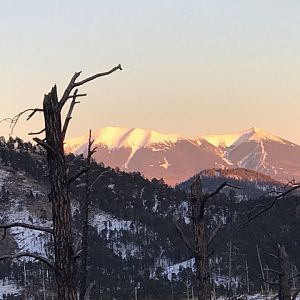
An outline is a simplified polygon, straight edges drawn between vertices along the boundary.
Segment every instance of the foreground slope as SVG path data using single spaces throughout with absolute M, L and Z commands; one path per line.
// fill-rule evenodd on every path
M 193 282 L 192 264 L 185 263 L 191 259 L 191 253 L 186 249 L 177 232 L 173 221 L 175 217 L 179 217 L 180 225 L 188 235 L 190 230 L 187 194 L 179 188 L 174 189 L 158 180 L 149 181 L 138 173 L 126 173 L 93 163 L 93 176 L 97 177 L 101 174 L 91 193 L 91 198 L 89 280 L 97 282 L 92 299 L 99 299 L 99 295 L 104 299 L 128 299 L 136 286 L 140 283 L 139 295 L 140 299 L 170 299 L 171 285 L 176 296 L 183 296 L 187 279 Z M 26 221 L 35 224 L 50 224 L 51 206 L 47 199 L 47 170 L 43 155 L 30 152 L 18 145 L 16 150 L 0 147 L 0 178 L 2 211 L 1 222 L 18 221 Z M 299 261 L 298 249 L 299 241 L 299 203 L 296 197 L 279 202 L 276 208 L 265 217 L 252 224 L 243 231 L 234 233 L 234 251 L 232 272 L 241 290 L 245 287 L 245 273 L 243 268 L 246 256 L 250 266 L 249 275 L 253 291 L 259 290 L 261 284 L 255 246 L 260 244 L 264 256 L 272 251 L 278 241 L 286 245 L 292 261 L 298 265 Z M 212 228 L 219 222 L 227 224 L 212 246 L 216 256 L 212 259 L 214 277 L 217 285 L 216 290 L 219 295 L 223 293 L 224 287 L 228 281 L 228 251 L 227 242 L 232 236 L 232 230 L 242 221 L 238 218 L 253 205 L 264 203 L 269 199 L 247 199 L 241 202 L 241 196 L 225 192 L 213 199 L 207 214 Z M 1 254 L 27 250 L 51 257 L 52 242 L 49 236 L 20 229 L 14 230 L 8 232 L 9 240 L 1 241 Z M 206 171 L 206 175 L 214 181 L 224 176 L 233 178 L 237 185 L 249 186 L 249 190 L 260 191 L 270 179 L 266 176 L 240 169 L 231 172 L 216 169 Z M 46 275 L 46 289 L 49 296 L 55 288 L 54 275 L 39 264 L 27 261 L 26 265 L 28 278 L 27 292 L 33 293 L 38 299 L 42 298 L 41 284 L 42 274 Z M 0 262 L 0 279 L 10 290 L 12 279 L 19 286 L 21 294 L 12 299 L 24 299 L 24 262 Z M 74 226 L 77 241 L 79 236 L 79 203 L 84 200 L 84 176 L 71 185 Z M 68 159 L 72 166 L 70 176 L 84 166 L 82 158 L 71 155 Z M 215 188 L 209 181 L 204 181 L 204 189 L 210 190 Z M 272 189 L 277 182 L 271 181 Z

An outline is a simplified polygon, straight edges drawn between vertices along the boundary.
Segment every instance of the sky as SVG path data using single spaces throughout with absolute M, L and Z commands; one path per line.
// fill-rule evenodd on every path
M 0 12 L 0 96 L 1 102 L 0 119 L 12 116 L 27 108 L 41 107 L 44 94 L 50 91 L 53 84 L 57 84 L 59 92 L 63 91 L 75 71 L 82 71 L 82 78 L 107 70 L 121 63 L 123 70 L 83 86 L 80 91 L 88 94 L 75 109 L 68 133 L 69 138 L 87 133 L 89 128 L 96 130 L 106 126 L 135 127 L 155 130 L 164 133 L 176 133 L 191 137 L 202 134 L 227 133 L 237 132 L 255 126 L 294 142 L 300 144 L 300 0 L 254 0 L 248 1 L 234 0 L 150 0 L 103 1 L 99 0 L 42 0 L 2 0 Z M 24 117 L 16 127 L 13 134 L 28 140 L 27 132 L 40 130 L 43 126 L 42 116 L 37 116 L 34 120 L 27 122 Z M 1 122 L 0 135 L 8 136 L 9 124 Z

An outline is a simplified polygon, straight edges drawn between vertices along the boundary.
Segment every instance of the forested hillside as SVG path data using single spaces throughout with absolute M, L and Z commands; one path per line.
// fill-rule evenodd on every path
M 91 207 L 89 241 L 88 281 L 95 281 L 91 299 L 132 299 L 135 288 L 138 288 L 139 299 L 173 299 L 181 299 L 194 284 L 192 253 L 186 248 L 177 231 L 173 220 L 177 220 L 184 232 L 191 239 L 188 199 L 188 184 L 172 188 L 159 179 L 147 180 L 139 173 L 128 173 L 93 162 L 91 168 L 93 187 L 91 191 Z M 300 267 L 298 251 L 300 240 L 300 206 L 297 194 L 281 200 L 271 211 L 244 227 L 238 228 L 247 218 L 247 213 L 253 206 L 268 203 L 271 199 L 258 197 L 259 193 L 263 194 L 267 189 L 276 187 L 281 188 L 281 184 L 264 177 L 263 186 L 254 184 L 246 171 L 240 171 L 239 176 L 233 177 L 236 185 L 240 184 L 248 195 L 241 197 L 241 191 L 226 190 L 211 200 L 206 218 L 209 228 L 220 222 L 225 225 L 211 247 L 211 260 L 215 289 L 218 295 L 226 294 L 226 285 L 231 281 L 237 293 L 245 293 L 247 287 L 245 261 L 249 267 L 250 293 L 259 292 L 262 284 L 257 255 L 257 246 L 259 246 L 264 267 L 275 268 L 275 261 L 267 254 L 275 252 L 278 243 L 285 245 L 291 261 L 295 267 Z M 0 148 L 0 183 L 2 208 L 1 223 L 10 220 L 46 224 L 50 222 L 51 209 L 47 199 L 48 187 L 45 155 L 41 148 L 11 137 L 7 142 L 2 137 Z M 0 278 L 7 292 L 15 295 L 3 299 L 24 299 L 24 295 L 31 295 L 32 299 L 41 299 L 44 292 L 49 299 L 53 294 L 55 283 L 53 272 L 35 261 L 26 260 L 26 270 L 24 274 L 24 261 L 0 261 Z M 28 235 L 26 230 L 18 229 L 7 233 L 8 239 L 1 241 L 0 254 L 14 253 L 18 248 L 24 250 L 29 249 L 49 257 L 53 256 L 51 239 L 45 234 Z M 76 234 L 75 241 L 80 238 L 80 203 L 85 200 L 85 184 L 84 177 L 80 177 L 70 185 L 72 200 L 73 222 Z M 86 165 L 83 156 L 69 155 L 70 177 Z M 218 182 L 224 179 L 214 171 L 208 174 L 211 180 L 203 182 L 206 190 L 213 190 L 211 183 L 215 177 Z M 230 240 L 232 247 L 232 279 L 228 278 L 229 246 Z

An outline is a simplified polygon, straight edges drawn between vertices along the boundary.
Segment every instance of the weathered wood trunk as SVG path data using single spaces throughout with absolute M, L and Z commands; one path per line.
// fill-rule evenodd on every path
M 90 175 L 89 172 L 86 176 L 85 198 L 83 204 L 81 201 L 81 220 L 82 226 L 81 231 L 82 229 L 81 251 L 82 249 L 80 268 L 80 294 L 79 298 L 80 300 L 84 300 L 87 287 L 87 270 L 88 248 L 88 237 L 89 215 L 89 205 L 90 207 L 89 193 Z
M 88 245 L 89 223 L 90 196 L 91 184 L 91 167 L 92 155 L 96 152 L 96 147 L 92 149 L 92 146 L 94 142 L 92 139 L 91 129 L 89 132 L 89 136 L 87 153 L 86 162 L 88 170 L 85 176 L 85 196 L 80 206 L 81 212 L 81 227 L 82 231 L 81 248 L 82 252 L 81 256 L 80 273 L 80 292 L 79 299 L 84 300 L 89 299 L 89 295 L 92 289 L 94 284 L 90 284 L 87 288 L 87 275 Z
M 68 181 L 66 171 L 66 165 L 64 153 L 60 108 L 57 95 L 56 85 L 47 96 L 45 94 L 43 105 L 47 148 L 47 157 L 49 168 L 49 177 L 51 189 L 49 199 L 52 204 L 53 222 L 55 261 L 55 265 L 57 269 L 56 279 L 57 283 L 59 300 L 77 300 L 75 282 L 75 265 L 71 225 L 71 208 L 68 187 Z
M 206 224 L 204 219 L 205 205 L 206 198 L 202 191 L 202 189 L 200 177 L 198 177 L 192 185 L 191 188 L 192 219 L 193 221 L 193 229 L 195 245 L 195 252 L 196 274 L 198 286 L 198 296 L 199 300 L 211 300 L 211 287 L 209 267 L 208 248 L 207 233 L 207 229 Z
M 278 253 L 279 269 L 281 273 L 279 277 L 279 300 L 290 300 L 291 298 L 290 274 L 290 265 L 287 253 L 284 246 L 278 245 Z

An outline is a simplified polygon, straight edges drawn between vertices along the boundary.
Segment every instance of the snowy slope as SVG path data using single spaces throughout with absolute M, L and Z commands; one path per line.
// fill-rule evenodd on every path
M 285 181 L 293 178 L 300 179 L 300 146 L 276 136 L 261 129 L 254 127 L 247 130 L 231 134 L 204 135 L 194 138 L 188 138 L 173 134 L 162 134 L 154 131 L 135 128 L 106 127 L 93 134 L 94 144 L 97 148 L 97 153 L 93 156 L 96 160 L 112 167 L 117 167 L 126 171 L 138 171 L 148 178 L 163 178 L 168 184 L 175 184 L 183 181 L 204 169 L 215 168 L 232 168 L 239 167 L 257 171 L 271 176 L 278 180 Z M 88 135 L 66 140 L 65 150 L 77 154 L 86 154 Z
M 6 279 L 7 280 L 0 280 L 0 299 L 3 299 L 3 296 L 9 294 L 16 296 L 20 294 L 21 290 L 20 287 L 18 287 L 17 283 L 14 281 Z
M 115 149 L 119 149 L 123 147 L 132 149 L 132 153 L 134 153 L 140 149 L 144 147 L 149 147 L 155 144 L 163 144 L 167 146 L 183 138 L 178 135 L 174 134 L 163 134 L 150 130 L 145 130 L 138 128 L 130 128 L 110 127 L 106 127 L 101 129 L 97 132 L 93 134 L 94 143 L 100 145 L 106 146 L 110 150 Z M 69 139 L 65 142 L 67 151 L 71 151 L 76 153 L 78 149 L 87 144 L 88 138 L 87 134 L 77 138 Z
M 149 178 L 164 178 L 169 184 L 174 184 L 188 178 L 193 174 L 202 169 L 212 166 L 222 166 L 227 167 L 228 163 L 223 159 L 221 151 L 213 145 L 201 138 L 191 139 L 174 134 L 164 134 L 149 130 L 145 130 L 137 128 L 130 128 L 106 127 L 93 134 L 94 144 L 98 148 L 94 156 L 96 160 L 112 167 L 118 167 L 127 171 L 139 171 Z M 76 154 L 85 154 L 87 150 L 87 135 L 72 139 L 68 139 L 65 144 L 65 148 L 68 153 L 70 151 Z
M 261 129 L 256 127 L 253 127 L 249 129 L 238 133 L 228 134 L 206 135 L 202 135 L 201 137 L 208 141 L 217 147 L 232 147 L 237 146 L 243 143 L 251 141 L 258 141 L 265 140 L 274 141 L 280 143 L 285 144 L 284 140 L 269 133 Z
M 43 256 L 48 256 L 46 244 L 49 242 L 49 235 L 33 230 L 26 228 L 15 227 L 10 229 L 10 234 L 13 235 L 18 246 L 18 249 L 24 252 L 38 253 Z M 37 225 L 51 227 L 51 222 L 47 221 L 42 223 L 41 220 L 32 214 L 31 215 L 29 211 L 19 200 L 14 200 L 10 208 L 7 212 L 6 218 L 8 222 L 21 222 L 28 223 L 29 219 L 33 224 Z

